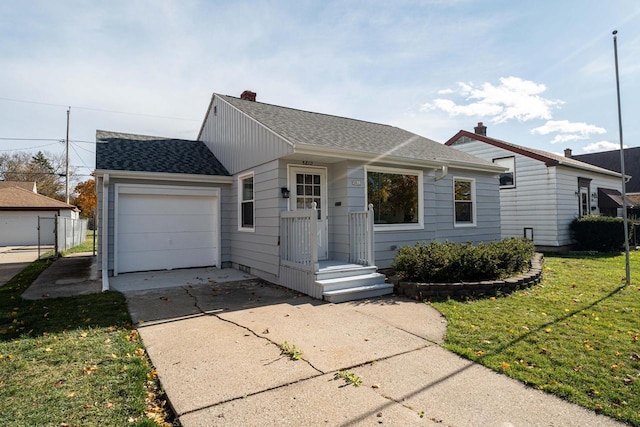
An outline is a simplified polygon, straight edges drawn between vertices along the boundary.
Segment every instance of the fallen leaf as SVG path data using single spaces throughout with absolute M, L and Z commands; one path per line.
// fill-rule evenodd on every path
M 86 332 L 84 332 L 80 334 L 81 339 L 82 338 L 86 338 L 88 335 L 88 333 Z
M 77 393 L 75 392 L 71 392 L 67 394 L 68 399 L 69 398 L 72 398 L 77 396 Z
M 501 362 L 501 368 L 505 370 L 506 370 L 510 369 L 511 365 L 509 363 L 505 362 Z

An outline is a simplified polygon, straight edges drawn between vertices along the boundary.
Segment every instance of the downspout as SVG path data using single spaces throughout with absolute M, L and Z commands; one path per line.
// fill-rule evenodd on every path
M 446 177 L 448 173 L 448 167 L 447 165 L 443 165 L 440 170 L 440 174 L 438 175 L 438 171 L 437 169 L 434 173 L 434 181 L 438 181 Z
M 109 174 L 105 174 L 103 177 L 102 196 L 102 218 L 101 222 L 102 228 L 101 238 L 102 252 L 102 291 L 104 292 L 109 290 L 108 268 L 109 267 L 108 260 L 109 262 L 108 251 L 108 206 L 109 178 Z

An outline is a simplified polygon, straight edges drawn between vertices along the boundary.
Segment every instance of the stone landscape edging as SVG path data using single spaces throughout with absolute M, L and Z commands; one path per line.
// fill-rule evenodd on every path
M 403 281 L 397 276 L 388 277 L 389 282 L 394 283 L 394 292 L 398 295 L 402 295 L 417 300 L 426 300 L 451 298 L 456 299 L 463 299 L 467 297 L 483 297 L 496 295 L 500 293 L 510 293 L 516 290 L 527 288 L 539 283 L 543 277 L 542 265 L 544 261 L 544 257 L 542 253 L 535 253 L 531 261 L 531 266 L 528 271 L 519 275 L 505 279 L 473 282 L 441 283 L 433 283 L 407 282 Z

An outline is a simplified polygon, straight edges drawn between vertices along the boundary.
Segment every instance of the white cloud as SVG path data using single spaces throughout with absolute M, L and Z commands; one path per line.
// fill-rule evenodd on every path
M 570 122 L 566 120 L 558 120 L 560 121 L 549 120 L 543 125 L 535 128 L 531 130 L 531 133 L 543 135 L 556 134 L 551 141 L 552 144 L 559 143 L 576 141 L 590 138 L 591 135 L 606 134 L 606 129 L 582 122 Z
M 609 151 L 619 149 L 620 145 L 617 143 L 606 141 L 598 141 L 600 142 L 595 142 L 584 147 L 583 150 L 584 152 L 589 153 L 605 151 Z M 629 147 L 625 144 L 623 144 L 624 149 Z
M 551 112 L 553 108 L 563 104 L 563 101 L 549 99 L 539 96 L 547 90 L 545 85 L 515 77 L 504 77 L 499 79 L 499 85 L 494 85 L 487 82 L 480 85 L 469 83 L 459 82 L 457 91 L 446 89 L 437 92 L 441 95 L 449 94 L 463 96 L 466 103 L 457 103 L 450 99 L 439 98 L 421 106 L 421 111 L 436 109 L 442 110 L 452 116 L 462 115 L 487 117 L 494 123 L 503 123 L 510 120 L 516 120 L 524 122 L 535 119 L 551 119 Z

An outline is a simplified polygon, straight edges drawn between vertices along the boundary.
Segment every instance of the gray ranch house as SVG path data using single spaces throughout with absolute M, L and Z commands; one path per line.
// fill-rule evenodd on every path
M 564 156 L 537 149 L 533 149 L 486 136 L 487 127 L 479 122 L 472 132 L 461 130 L 444 144 L 507 168 L 499 177 L 502 237 L 525 237 L 531 239 L 539 250 L 562 250 L 570 248 L 574 242 L 570 233 L 570 223 L 576 218 L 592 214 L 611 216 L 621 216 L 622 201 L 621 194 L 622 182 L 620 173 L 576 160 L 571 158 L 571 150 L 567 150 Z
M 254 92 L 245 91 L 240 98 L 214 93 L 196 142 L 190 141 L 97 131 L 96 177 L 100 237 L 99 264 L 105 290 L 109 288 L 109 277 L 127 272 L 209 266 L 231 267 L 320 299 L 337 302 L 391 293 L 393 288 L 377 270 L 389 267 L 399 247 L 423 241 L 489 242 L 500 238 L 500 197 L 497 176 L 504 168 L 472 155 L 392 126 L 256 102 Z

